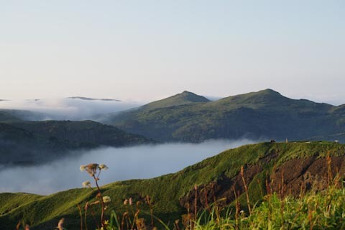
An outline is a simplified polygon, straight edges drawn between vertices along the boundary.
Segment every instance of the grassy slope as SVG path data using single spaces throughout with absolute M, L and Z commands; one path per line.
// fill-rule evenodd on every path
M 206 98 L 187 91 L 185 91 L 180 94 L 175 95 L 164 99 L 153 102 L 150 103 L 142 107 L 146 110 L 151 110 L 153 109 L 169 107 L 173 106 L 177 106 L 195 103 L 209 102 L 210 101 Z
M 239 171 L 241 166 L 247 164 L 255 164 L 262 157 L 273 151 L 279 152 L 278 157 L 274 161 L 264 165 L 265 170 L 269 172 L 273 167 L 291 159 L 313 156 L 324 157 L 328 151 L 333 155 L 339 156 L 345 154 L 345 145 L 326 142 L 314 142 L 310 143 L 264 143 L 244 146 L 236 149 L 228 150 L 214 157 L 209 158 L 199 163 L 186 168 L 176 173 L 145 180 L 134 180 L 117 182 L 103 186 L 104 195 L 109 195 L 112 199 L 112 207 L 118 212 L 124 211 L 122 203 L 125 198 L 132 197 L 136 200 L 141 196 L 149 195 L 155 202 L 154 213 L 164 219 L 173 221 L 178 218 L 182 212 L 185 212 L 179 204 L 179 199 L 194 187 L 195 184 L 199 185 L 208 183 L 219 179 L 223 173 L 230 177 L 235 176 Z M 84 200 L 92 199 L 92 191 L 85 189 L 74 189 L 48 196 L 36 197 L 32 197 L 33 201 L 21 203 L 18 208 L 14 209 L 0 217 L 0 228 L 2 229 L 5 224 L 14 224 L 23 217 L 34 225 L 51 221 L 56 224 L 57 219 L 63 216 L 68 218 L 70 224 L 77 225 L 78 219 L 76 204 Z M 258 198 L 257 194 L 259 189 L 256 182 L 249 185 L 251 195 L 253 199 Z M 10 194 L 0 194 L 0 199 L 5 205 L 9 205 L 4 201 Z M 12 194 L 12 199 L 10 203 L 14 202 L 16 198 L 21 199 L 23 194 Z M 0 212 L 4 212 L 2 208 Z
M 240 138 L 245 136 L 251 138 L 258 138 L 262 137 L 276 139 L 303 139 L 315 136 L 325 136 L 334 134 L 344 132 L 344 106 L 340 106 L 336 107 L 328 104 L 317 103 L 306 100 L 295 100 L 287 98 L 272 90 L 267 89 L 262 91 L 224 98 L 213 102 L 202 101 L 204 102 L 180 104 L 170 99 L 178 96 L 162 100 L 152 108 L 148 105 L 135 110 L 125 112 L 112 118 L 112 123 L 117 126 L 132 133 L 137 133 L 157 140 L 166 141 L 177 141 L 198 142 L 206 139 L 223 138 Z

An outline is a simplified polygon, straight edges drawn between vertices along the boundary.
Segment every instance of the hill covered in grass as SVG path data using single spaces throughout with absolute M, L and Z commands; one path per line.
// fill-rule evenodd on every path
M 118 114 L 109 118 L 107 122 L 129 132 L 138 134 L 161 141 L 200 142 L 209 139 L 234 139 L 245 138 L 258 139 L 262 138 L 269 139 L 285 140 L 286 138 L 295 140 L 316 139 L 333 140 L 334 136 L 344 143 L 345 123 L 345 105 L 338 106 L 322 103 L 317 103 L 303 99 L 297 100 L 288 98 L 273 90 L 268 89 L 260 91 L 228 97 L 215 101 L 210 101 L 205 98 L 186 91 L 171 97 L 145 105 L 139 108 Z
M 47 115 L 43 113 L 26 110 L 10 109 L 0 109 L 0 122 L 12 122 L 28 120 L 28 121 L 35 120 L 43 120 Z
M 317 192 L 327 187 L 330 179 L 337 174 L 344 176 L 345 170 L 345 145 L 328 142 L 298 142 L 296 143 L 263 143 L 243 146 L 235 149 L 228 150 L 175 173 L 144 180 L 137 180 L 121 181 L 106 185 L 101 188 L 104 195 L 111 197 L 112 202 L 106 213 L 109 216 L 112 209 L 121 216 L 129 207 L 122 204 L 124 200 L 131 197 L 135 202 L 140 201 L 144 203 L 143 199 L 147 196 L 152 198 L 154 214 L 170 225 L 183 214 L 206 208 L 215 201 L 221 207 L 229 206 L 234 207 L 237 195 L 242 209 L 246 210 L 248 198 L 251 206 L 262 200 L 265 194 L 271 194 L 275 192 L 283 196 L 297 196 L 312 189 Z M 70 229 L 77 229 L 79 225 L 79 218 L 77 204 L 84 205 L 86 201 L 94 200 L 96 193 L 93 189 L 73 189 L 46 196 L 41 196 L 21 193 L 15 194 L 4 193 L 0 195 L 0 228 L 14 226 L 19 220 L 36 227 L 35 229 L 48 229 L 56 226 L 57 221 L 62 217 L 66 218 L 66 227 Z M 250 195 L 246 198 L 246 186 Z M 148 211 L 148 207 L 143 205 L 142 209 Z
M 14 122 L 0 123 L 0 164 L 8 165 L 9 164 L 29 164 L 42 163 L 66 155 L 70 150 L 89 149 L 104 146 L 120 147 L 127 146 L 153 142 L 139 135 L 133 135 L 112 126 L 106 125 L 92 121 L 41 121 L 37 122 L 21 121 L 12 121 Z
M 208 102 L 211 101 L 206 98 L 187 91 L 185 91 L 181 93 L 164 99 L 152 102 L 143 106 L 142 109 L 147 110 L 151 110 L 160 108 L 164 108 L 178 106 L 191 104 Z
M 21 120 L 16 114 L 17 111 L 13 110 L 10 110 L 0 109 L 0 122 L 4 122 L 19 121 Z

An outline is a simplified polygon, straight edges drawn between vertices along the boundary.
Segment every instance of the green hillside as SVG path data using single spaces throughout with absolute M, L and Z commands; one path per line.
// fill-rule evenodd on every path
M 12 110 L 5 110 L 1 109 L 0 112 L 0 122 L 4 122 L 17 121 L 21 120 L 21 119 L 14 115 L 11 111 Z
M 36 120 L 44 120 L 47 116 L 48 115 L 40 112 L 36 112 L 27 110 L 9 109 L 0 109 L 0 122 L 11 122 L 27 120 L 29 121 Z
M 175 106 L 185 105 L 195 103 L 209 102 L 210 101 L 206 98 L 187 91 L 185 91 L 181 93 L 164 99 L 149 103 L 150 104 L 144 105 L 142 109 L 147 110 L 151 110 L 159 108 L 163 108 Z
M 327 186 L 324 182 L 332 175 L 338 174 L 345 175 L 345 145 L 328 142 L 301 142 L 299 143 L 263 143 L 250 145 L 228 150 L 194 165 L 188 167 L 178 172 L 151 179 L 115 182 L 102 187 L 103 194 L 111 197 L 112 201 L 106 214 L 109 215 L 112 209 L 120 214 L 127 211 L 122 202 L 127 198 L 132 197 L 135 203 L 147 195 L 151 197 L 154 203 L 154 214 L 171 224 L 175 219 L 180 218 L 181 214 L 186 213 L 189 206 L 193 212 L 194 203 L 197 198 L 197 209 L 200 210 L 216 199 L 221 199 L 218 204 L 222 206 L 234 204 L 234 190 L 240 195 L 241 208 L 246 209 L 245 192 L 243 180 L 244 177 L 249 189 L 250 201 L 252 205 L 261 200 L 267 189 L 286 195 L 290 194 L 295 196 L 314 188 L 315 191 L 322 190 Z M 14 225 L 21 220 L 34 226 L 38 229 L 53 229 L 60 217 L 66 217 L 67 229 L 77 229 L 79 222 L 77 204 L 90 200 L 95 196 L 95 192 L 90 189 L 74 189 L 46 196 L 39 196 L 27 194 L 10 194 L 6 193 L 0 194 L 0 229 L 4 229 Z M 243 177 L 240 172 L 243 165 Z M 145 206 L 143 210 L 148 210 Z
M 188 95 L 194 98 L 195 94 L 187 92 L 143 106 L 135 110 L 127 111 L 111 117 L 108 122 L 126 131 L 146 136 L 161 141 L 170 141 L 199 142 L 209 139 L 236 139 L 241 138 L 286 140 L 286 138 L 296 140 L 303 140 L 315 137 L 333 141 L 332 136 L 341 133 L 345 132 L 345 106 L 334 106 L 322 103 L 317 103 L 303 99 L 299 100 L 291 99 L 283 96 L 277 92 L 269 89 L 262 91 L 228 97 L 216 101 L 200 100 L 193 102 L 187 100 Z M 340 141 L 345 142 L 344 136 L 339 136 Z
M 105 146 L 120 147 L 153 142 L 141 136 L 130 134 L 112 126 L 106 125 L 92 121 L 46 121 L 34 122 L 24 121 L 18 122 L 0 123 L 0 164 L 29 164 L 46 162 L 58 157 L 68 154 L 68 150 L 87 149 Z

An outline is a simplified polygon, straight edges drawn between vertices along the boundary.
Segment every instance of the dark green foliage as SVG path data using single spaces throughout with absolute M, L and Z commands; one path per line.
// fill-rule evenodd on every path
M 25 110 L 7 109 L 0 109 L 0 122 L 12 122 L 26 120 L 43 120 L 46 116 L 44 113 L 36 112 Z
M 129 134 L 117 128 L 92 121 L 42 121 L 38 122 L 20 121 L 22 122 L 0 123 L 0 163 L 5 164 L 13 163 L 16 164 L 28 164 L 45 162 L 68 153 L 68 150 L 87 149 L 103 146 L 110 146 L 117 147 L 133 145 L 152 142 L 141 136 Z
M 0 110 L 0 122 L 5 122 L 18 121 L 21 119 L 19 118 L 13 114 L 10 110 Z
M 331 140 L 335 137 L 341 141 L 345 141 L 345 111 L 344 106 L 334 106 L 327 104 L 314 102 L 306 100 L 296 100 L 287 98 L 272 90 L 268 89 L 262 91 L 224 98 L 216 101 L 201 100 L 188 100 L 187 97 L 202 97 L 191 93 L 185 92 L 166 99 L 151 103 L 134 110 L 115 115 L 110 119 L 109 123 L 130 132 L 140 134 L 161 141 L 170 141 L 199 142 L 209 139 L 236 139 L 245 137 L 255 139 L 261 138 L 283 140 L 286 138 L 294 140 L 313 139 L 318 139 Z

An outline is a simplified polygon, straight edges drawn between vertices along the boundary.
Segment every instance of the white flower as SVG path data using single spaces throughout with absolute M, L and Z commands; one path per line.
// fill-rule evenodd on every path
M 90 181 L 85 181 L 82 183 L 83 187 L 91 187 L 91 185 Z
M 80 171 L 84 171 L 86 167 L 85 165 L 81 165 L 80 167 Z
M 108 196 L 103 196 L 103 202 L 106 203 L 110 203 L 111 202 L 111 198 Z
M 107 170 L 109 168 L 104 164 L 100 164 L 99 167 L 99 169 L 102 169 Z

